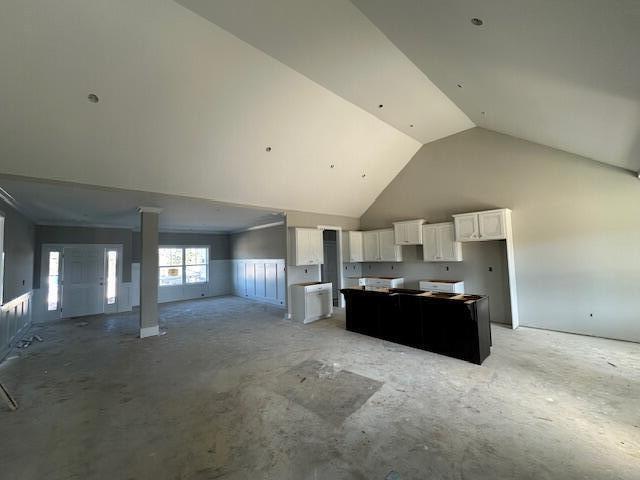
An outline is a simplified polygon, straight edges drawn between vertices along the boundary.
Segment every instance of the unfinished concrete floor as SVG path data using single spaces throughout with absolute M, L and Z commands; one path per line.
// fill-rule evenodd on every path
M 77 320 L 32 327 L 45 340 L 17 353 L 0 367 L 0 377 L 21 405 L 15 413 L 0 406 L 0 478 L 5 479 L 461 479 L 640 479 L 640 345 L 525 328 L 513 331 L 495 325 L 493 354 L 480 366 L 347 332 L 341 317 L 306 325 L 283 320 L 283 310 L 236 298 L 218 298 L 163 305 L 160 312 L 166 336 L 138 340 L 136 314 L 89 317 L 87 326 L 76 326 Z

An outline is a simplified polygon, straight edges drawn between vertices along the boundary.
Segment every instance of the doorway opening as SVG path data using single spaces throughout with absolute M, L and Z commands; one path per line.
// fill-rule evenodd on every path
M 341 270 L 339 263 L 338 242 L 338 231 L 325 229 L 323 232 L 323 244 L 324 262 L 321 267 L 321 282 L 332 283 L 333 307 L 340 307 L 339 294 L 340 284 L 339 277 Z

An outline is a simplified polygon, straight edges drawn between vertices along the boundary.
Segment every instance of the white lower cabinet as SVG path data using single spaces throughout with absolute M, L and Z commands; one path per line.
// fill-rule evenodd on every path
M 404 284 L 404 278 L 400 277 L 386 277 L 366 276 L 361 277 L 346 277 L 345 282 L 346 288 L 359 288 L 363 287 L 388 288 L 401 288 Z
M 424 261 L 432 262 L 449 261 L 447 262 L 462 261 L 462 248 L 461 243 L 455 240 L 455 231 L 453 223 L 449 222 L 448 223 L 432 224 L 423 225 L 423 255 Z
M 455 293 L 464 294 L 464 281 L 433 280 L 421 280 L 419 283 L 419 288 L 423 290 L 441 292 Z
M 295 321 L 300 321 L 303 323 L 309 323 L 332 315 L 333 304 L 331 283 L 321 283 L 313 282 L 311 283 L 295 284 L 291 286 L 291 295 L 292 317 Z
M 367 288 L 399 288 L 403 287 L 404 283 L 404 278 L 378 277 L 365 277 L 362 279 L 366 290 Z

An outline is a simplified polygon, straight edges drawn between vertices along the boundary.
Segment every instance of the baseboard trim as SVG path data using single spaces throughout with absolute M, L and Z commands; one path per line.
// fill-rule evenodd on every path
M 158 336 L 159 334 L 159 326 L 157 325 L 155 326 L 149 327 L 145 327 L 140 329 L 140 339 L 145 338 L 153 336 Z

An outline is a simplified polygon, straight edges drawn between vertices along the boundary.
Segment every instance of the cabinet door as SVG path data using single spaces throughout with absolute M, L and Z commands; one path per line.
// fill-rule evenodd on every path
M 395 223 L 394 226 L 394 243 L 399 244 L 407 244 L 409 240 L 408 235 L 408 225 L 404 223 Z
M 406 236 L 407 244 L 414 245 L 419 245 L 423 243 L 422 232 L 422 225 L 416 222 L 410 224 L 406 224 Z
M 461 261 L 462 259 L 461 243 L 455 241 L 455 232 L 453 223 L 446 223 L 436 227 L 437 233 L 438 253 L 439 257 L 438 260 L 449 261 Z
M 468 241 L 479 240 L 478 214 L 470 214 L 468 215 L 462 215 L 454 217 L 455 229 L 455 236 L 457 241 Z
M 429 226 L 425 225 L 423 228 L 423 255 L 424 261 L 432 261 L 436 260 L 439 254 L 438 250 L 437 235 L 437 228 L 434 226 Z
M 364 258 L 363 255 L 363 236 L 362 232 L 352 231 L 348 232 L 349 252 L 349 256 L 348 261 L 353 262 L 362 262 Z
M 324 254 L 323 235 L 323 231 L 318 229 L 310 229 L 310 259 L 312 264 L 324 264 Z
M 486 212 L 478 214 L 479 220 L 479 233 L 481 239 L 502 239 L 506 238 L 506 226 L 505 211 L 495 211 L 493 212 Z
M 328 316 L 331 312 L 331 304 L 332 306 L 331 292 L 327 290 L 320 290 L 322 291 L 307 292 L 305 296 L 305 319 L 313 319 L 322 316 Z
M 308 233 L 306 229 L 295 228 L 294 231 L 293 242 L 294 240 L 293 251 L 295 256 L 294 260 L 295 264 L 299 266 L 308 264 Z
M 379 231 L 379 256 L 381 261 L 401 261 L 401 247 L 395 244 L 395 238 L 393 229 Z
M 363 232 L 364 261 L 379 261 L 379 236 L 377 231 L 372 231 L 368 232 Z

